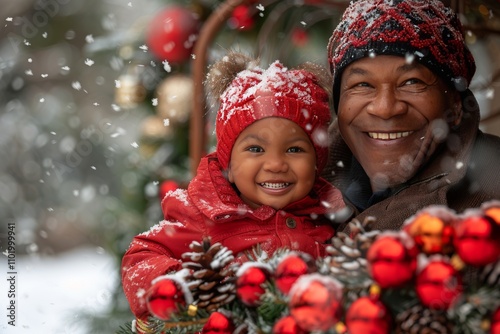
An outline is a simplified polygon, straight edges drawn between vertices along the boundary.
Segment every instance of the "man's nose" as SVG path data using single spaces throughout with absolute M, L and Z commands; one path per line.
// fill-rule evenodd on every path
M 396 116 L 404 114 L 407 112 L 407 104 L 399 98 L 398 93 L 394 88 L 390 87 L 384 87 L 382 88 L 378 88 L 375 95 L 372 100 L 369 104 L 367 108 L 368 113 L 383 119 L 389 119 Z

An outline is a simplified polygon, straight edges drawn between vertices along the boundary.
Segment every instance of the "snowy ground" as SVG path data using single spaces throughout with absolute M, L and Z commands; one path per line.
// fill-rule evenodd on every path
M 12 334 L 23 333 L 52 334 L 82 334 L 86 332 L 79 321 L 79 315 L 83 309 L 89 312 L 101 312 L 105 310 L 110 301 L 118 273 L 112 257 L 101 249 L 88 247 L 74 250 L 55 256 L 46 257 L 34 256 L 16 257 L 17 280 L 16 295 L 16 327 L 10 326 L 7 307 L 10 300 L 8 296 L 9 285 L 7 280 L 9 276 L 0 280 L 0 289 L 2 303 L 0 317 L 0 333 Z

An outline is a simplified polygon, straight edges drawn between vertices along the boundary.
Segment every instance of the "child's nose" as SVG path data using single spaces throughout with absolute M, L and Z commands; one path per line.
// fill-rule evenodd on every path
M 285 157 L 281 154 L 273 154 L 268 156 L 264 165 L 264 168 L 269 171 L 277 173 L 280 172 L 286 172 L 288 169 L 288 164 Z

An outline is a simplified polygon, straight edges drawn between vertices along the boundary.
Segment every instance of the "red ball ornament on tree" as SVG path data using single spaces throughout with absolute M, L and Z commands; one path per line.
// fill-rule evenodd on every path
M 387 308 L 378 298 L 370 297 L 361 297 L 353 302 L 349 308 L 346 315 L 346 324 L 349 334 L 363 334 L 367 333 L 374 334 L 386 334 L 390 332 L 391 319 L 390 314 Z
M 431 260 L 422 270 L 417 276 L 416 281 L 416 292 L 422 304 L 428 308 L 444 310 L 449 308 L 449 307 L 463 291 L 462 279 L 459 274 L 449 262 L 442 259 L 437 260 Z
M 159 192 L 159 196 L 160 200 L 162 200 L 168 192 L 173 191 L 179 188 L 179 184 L 176 182 L 172 180 L 166 180 L 160 183 Z
M 304 46 L 308 43 L 309 37 L 306 30 L 302 28 L 295 28 L 292 32 L 291 39 L 294 45 L 298 47 L 302 47 Z
M 275 334 L 307 334 L 307 332 L 300 328 L 297 324 L 295 320 L 292 316 L 288 315 L 278 320 L 273 327 L 273 329 L 272 333 Z
M 168 320 L 172 313 L 178 312 L 178 305 L 185 305 L 185 298 L 183 292 L 178 283 L 170 279 L 162 279 L 157 281 L 156 281 L 148 291 L 146 296 L 147 306 L 150 313 L 157 318 L 163 320 Z
M 289 305 L 290 314 L 295 320 L 300 328 L 307 331 L 326 331 L 339 321 L 340 317 L 342 297 L 342 284 L 332 277 L 314 273 L 301 276 L 293 286 L 289 294 L 290 298 Z
M 154 55 L 161 60 L 165 60 L 174 63 L 181 63 L 188 60 L 199 32 L 200 23 L 196 14 L 183 7 L 174 5 L 167 8 L 162 11 L 155 16 L 152 21 L 147 32 L 146 42 Z
M 293 285 L 299 277 L 308 273 L 312 271 L 307 259 L 305 257 L 306 255 L 301 256 L 300 254 L 293 253 L 284 257 L 281 262 L 277 266 L 275 272 L 275 281 L 277 286 L 279 290 L 287 295 Z
M 473 266 L 484 266 L 488 264 L 496 262 L 500 257 L 500 225 L 494 219 L 489 216 L 484 216 L 479 215 L 475 216 L 470 216 L 465 218 L 458 223 L 455 229 L 455 237 L 454 242 L 455 250 L 464 263 Z
M 500 308 L 499 306 L 493 314 L 491 320 L 490 329 L 490 333 L 493 334 L 500 334 Z
M 427 211 L 421 212 L 410 219 L 406 222 L 403 230 L 413 238 L 421 251 L 429 255 L 434 254 L 450 254 L 453 250 L 452 244 L 453 232 L 452 222 L 456 219 L 452 212 L 447 208 L 436 206 Z
M 229 19 L 228 23 L 231 28 L 240 30 L 245 31 L 251 30 L 255 23 L 255 18 L 254 20 L 251 7 L 246 5 L 237 5 L 234 9 L 230 19 Z
M 264 283 L 265 283 L 269 276 L 269 272 L 262 267 L 256 266 L 244 266 L 238 271 L 237 275 L 238 277 L 236 283 L 236 293 L 239 299 L 246 305 L 251 307 L 258 306 L 260 302 L 260 297 L 265 291 Z
M 390 288 L 399 287 L 407 283 L 414 278 L 417 266 L 417 258 L 418 251 L 412 240 L 410 240 L 406 234 L 402 232 L 397 234 L 393 233 L 381 234 L 369 248 L 367 254 L 368 269 L 375 282 L 382 288 Z
M 229 319 L 221 312 L 213 312 L 209 317 L 202 329 L 201 334 L 232 334 L 235 328 L 233 322 Z

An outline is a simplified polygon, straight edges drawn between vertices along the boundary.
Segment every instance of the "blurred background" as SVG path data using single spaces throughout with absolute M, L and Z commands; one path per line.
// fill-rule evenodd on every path
M 17 286 L 17 321 L 15 327 L 8 325 L 5 315 L 1 314 L 0 331 L 11 333 L 113 333 L 133 318 L 121 291 L 119 269 L 121 258 L 133 237 L 161 220 L 160 200 L 168 190 L 186 186 L 192 176 L 193 117 L 199 118 L 203 134 L 201 144 L 194 144 L 199 152 L 211 151 L 213 146 L 211 104 L 197 93 L 196 61 L 204 68 L 230 50 L 238 50 L 260 56 L 264 64 L 279 59 L 291 67 L 305 61 L 313 61 L 326 65 L 326 44 L 348 0 L 223 1 L 219 0 L 87 0 L 0 0 L 0 163 L 0 247 L 3 252 L 1 270 L 7 275 L 7 226 L 15 227 Z M 483 131 L 500 135 L 500 0 L 476 1 L 445 1 L 457 10 L 466 27 L 466 39 L 476 59 L 478 69 L 471 86 L 481 105 Z M 1 279 L 2 305 L 7 305 L 7 281 Z M 231 11 L 222 14 L 219 9 L 232 3 Z M 192 114 L 197 105 L 202 109 L 202 114 Z

